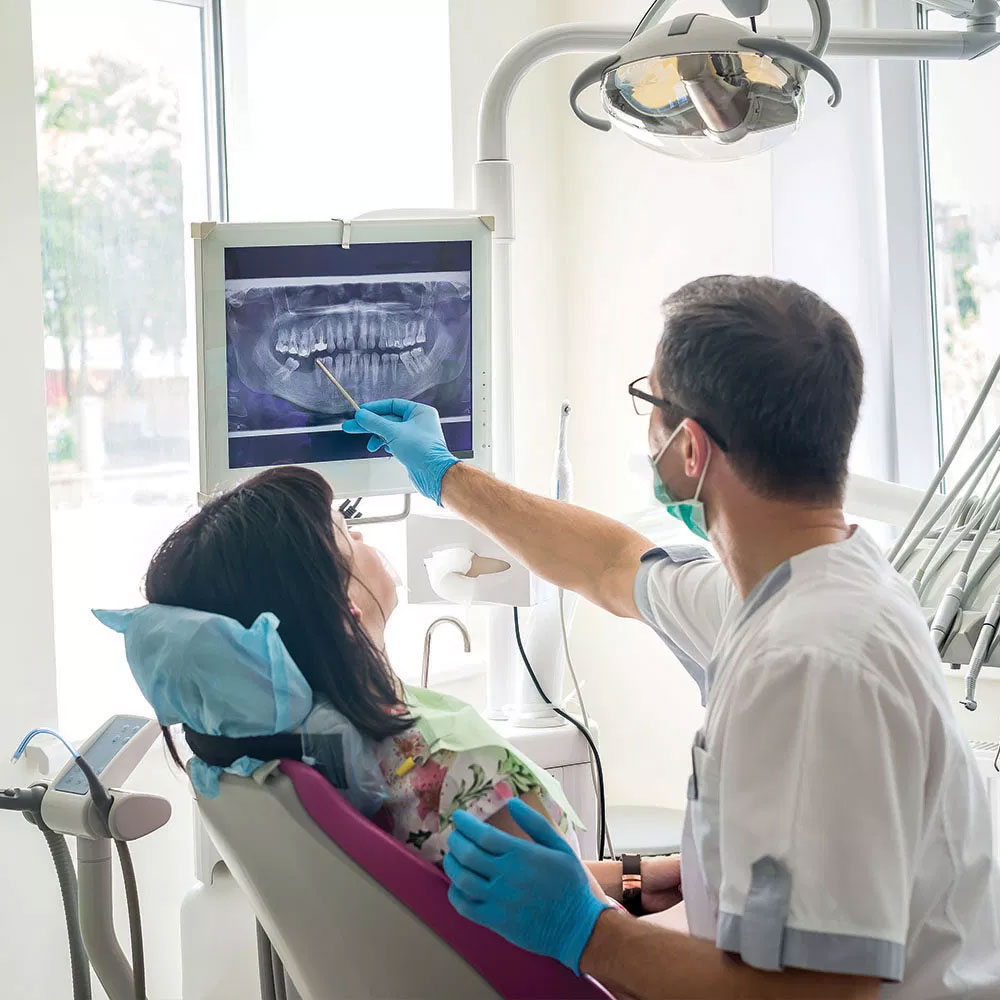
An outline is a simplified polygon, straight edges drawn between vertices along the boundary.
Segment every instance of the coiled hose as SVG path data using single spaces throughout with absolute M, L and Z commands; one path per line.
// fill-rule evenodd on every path
M 71 855 L 64 836 L 39 826 L 47 844 L 57 873 L 68 932 L 74 1000 L 92 1000 L 90 968 L 89 959 L 83 942 L 78 913 L 77 878 Z

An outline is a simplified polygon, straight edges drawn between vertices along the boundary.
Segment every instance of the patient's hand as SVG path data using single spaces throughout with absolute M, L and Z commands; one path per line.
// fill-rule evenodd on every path
M 642 908 L 645 913 L 658 913 L 669 909 L 682 901 L 681 872 L 680 855 L 642 858 Z

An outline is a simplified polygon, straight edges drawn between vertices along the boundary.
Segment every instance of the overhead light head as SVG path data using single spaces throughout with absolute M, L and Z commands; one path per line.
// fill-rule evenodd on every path
M 829 35 L 829 10 L 826 0 L 809 0 L 817 14 L 812 52 L 779 39 L 758 37 L 736 22 L 703 14 L 685 15 L 637 33 L 618 53 L 594 63 L 577 78 L 570 95 L 572 110 L 586 123 L 607 132 L 613 124 L 640 143 L 676 157 L 699 160 L 731 160 L 770 149 L 798 130 L 803 109 L 805 77 L 811 68 L 825 77 L 833 89 L 832 105 L 840 102 L 840 82 L 821 58 Z M 583 90 L 598 83 L 608 120 L 593 117 L 580 109 L 578 99 Z

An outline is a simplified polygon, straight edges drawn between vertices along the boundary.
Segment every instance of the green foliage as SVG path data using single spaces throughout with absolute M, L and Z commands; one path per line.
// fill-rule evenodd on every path
M 963 327 L 967 328 L 979 318 L 980 310 L 975 288 L 969 276 L 969 272 L 976 262 L 971 228 L 966 224 L 954 231 L 947 245 L 947 250 L 951 257 L 955 284 L 957 303 L 960 321 Z
M 57 434 L 49 452 L 48 458 L 50 462 L 61 462 L 76 459 L 76 445 L 74 437 L 69 428 L 61 428 Z
M 36 84 L 45 332 L 60 339 L 67 394 L 72 401 L 78 384 L 86 381 L 86 349 L 88 334 L 102 332 L 121 338 L 123 380 L 131 384 L 135 356 L 145 338 L 160 352 L 179 352 L 185 333 L 183 262 L 182 184 L 177 92 L 139 67 L 96 56 L 83 71 L 42 70 Z

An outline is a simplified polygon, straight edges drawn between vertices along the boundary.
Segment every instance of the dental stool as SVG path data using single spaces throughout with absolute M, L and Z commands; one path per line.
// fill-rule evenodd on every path
M 620 806 L 609 806 L 607 810 L 607 822 L 616 852 L 652 856 L 679 853 L 684 823 L 684 811 L 665 807 L 624 805 Z
M 219 852 L 250 904 L 302 1000 L 337 1000 L 341 998 L 409 998 L 479 1000 L 608 1000 L 611 994 L 589 977 L 578 977 L 556 961 L 527 952 L 460 916 L 447 901 L 448 880 L 443 872 L 358 813 L 318 772 L 299 762 L 285 761 L 263 781 L 223 774 L 217 799 L 197 798 L 198 809 Z

